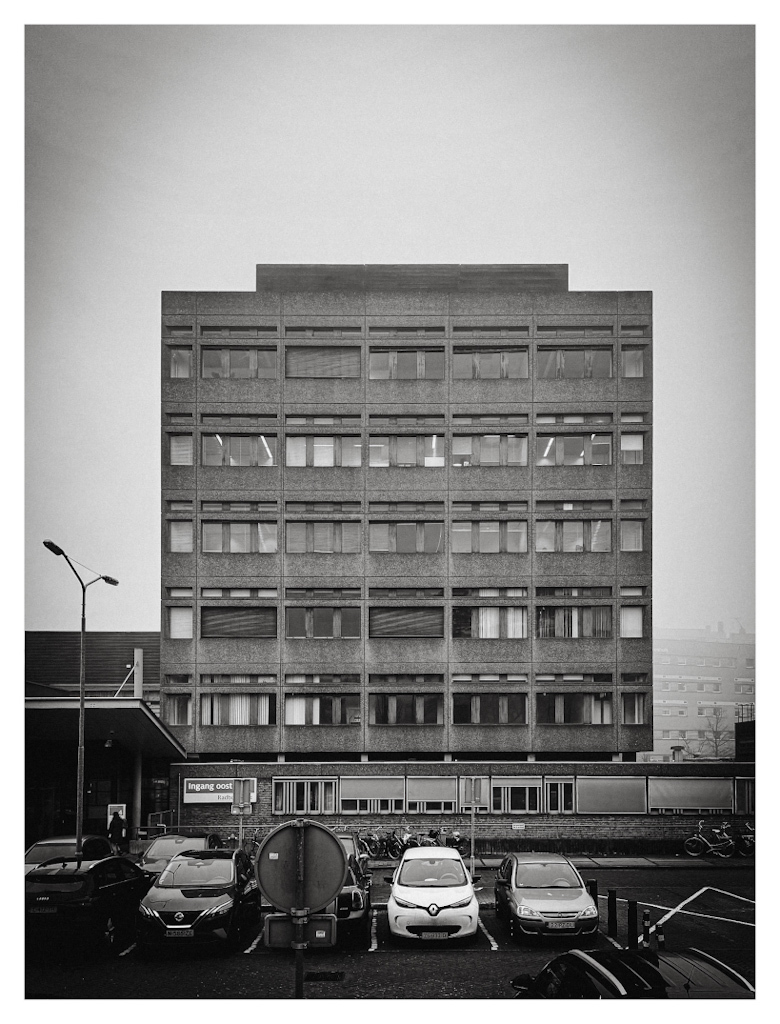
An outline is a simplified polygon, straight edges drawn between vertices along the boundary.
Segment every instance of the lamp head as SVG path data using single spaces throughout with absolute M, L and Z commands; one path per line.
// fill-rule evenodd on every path
M 110 585 L 115 586 L 119 586 L 119 581 L 115 578 L 108 576 L 104 575 L 100 577 L 104 580 L 104 581 Z
M 64 551 L 56 544 L 52 541 L 48 539 L 43 541 L 44 546 L 58 556 L 64 555 Z

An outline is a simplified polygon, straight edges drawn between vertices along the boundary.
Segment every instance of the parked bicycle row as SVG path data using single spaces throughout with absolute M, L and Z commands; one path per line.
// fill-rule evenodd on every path
M 469 850 L 469 840 L 458 831 L 445 828 L 435 828 L 425 832 L 412 833 L 408 828 L 402 827 L 399 834 L 395 829 L 382 832 L 363 832 L 357 836 L 360 852 L 372 859 L 398 859 L 408 848 L 442 846 L 454 848 L 463 855 Z
M 754 857 L 755 849 L 755 832 L 753 827 L 748 821 L 743 832 L 734 834 L 730 823 L 722 822 L 720 827 L 712 826 L 706 826 L 704 820 L 700 820 L 696 832 L 685 840 L 684 845 L 685 852 L 690 856 L 695 857 L 709 855 L 725 858 L 729 858 L 735 855 L 746 857 Z

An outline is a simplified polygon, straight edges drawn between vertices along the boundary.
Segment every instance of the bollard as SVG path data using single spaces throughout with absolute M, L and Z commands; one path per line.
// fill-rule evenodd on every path
M 660 923 L 656 925 L 656 930 L 657 946 L 658 950 L 665 950 L 665 938 L 664 934 L 663 925 Z
M 616 889 L 608 889 L 608 912 L 607 935 L 613 938 L 617 938 L 617 902 Z
M 650 914 L 649 910 L 644 910 L 643 913 L 642 938 L 642 947 L 647 950 L 650 946 Z
M 587 889 L 590 895 L 594 902 L 598 907 L 598 883 L 596 879 L 589 879 L 586 884 Z
M 628 900 L 628 925 L 627 948 L 632 950 L 638 948 L 638 936 L 637 932 L 638 926 L 637 920 L 638 916 L 637 909 L 637 902 L 634 900 Z

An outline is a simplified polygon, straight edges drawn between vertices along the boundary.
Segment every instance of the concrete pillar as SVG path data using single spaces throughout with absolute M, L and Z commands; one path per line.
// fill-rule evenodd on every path
M 134 756 L 133 785 L 133 796 L 131 826 L 131 837 L 136 838 L 141 824 L 142 777 L 142 764 L 143 760 L 141 750 L 136 750 Z

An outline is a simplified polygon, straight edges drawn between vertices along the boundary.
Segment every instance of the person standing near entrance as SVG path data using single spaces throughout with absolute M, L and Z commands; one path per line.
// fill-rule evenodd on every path
M 124 837 L 127 822 L 121 816 L 118 811 L 114 811 L 108 829 L 108 837 L 112 845 L 115 854 L 121 853 L 121 844 Z

